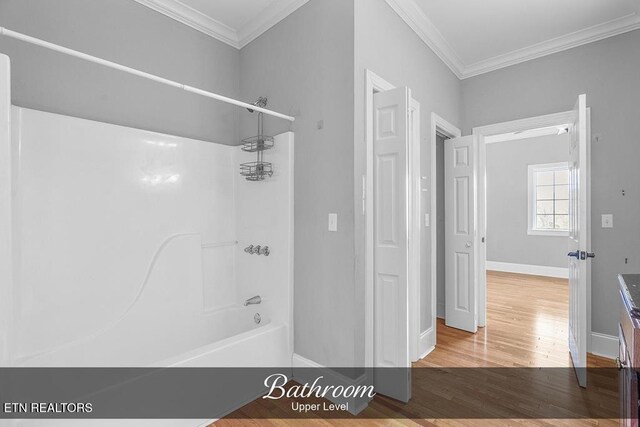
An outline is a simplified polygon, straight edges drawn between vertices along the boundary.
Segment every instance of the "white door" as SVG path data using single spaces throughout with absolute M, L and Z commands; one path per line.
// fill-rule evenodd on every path
M 406 88 L 399 88 L 375 94 L 374 99 L 374 248 L 374 320 L 374 386 L 377 392 L 402 401 L 409 401 L 411 394 L 409 340 L 408 255 L 408 220 L 409 214 L 407 145 L 409 140 L 409 109 L 410 91 Z
M 409 329 L 411 361 L 416 361 L 420 359 L 421 299 L 421 284 L 420 267 L 421 251 L 420 247 L 421 223 L 420 219 L 421 203 L 420 154 L 420 105 L 416 100 L 410 99 L 408 152 L 410 208 L 409 221 L 409 277 L 408 281 L 409 291 L 409 312 L 410 316 Z
M 572 360 L 580 386 L 586 387 L 587 345 L 587 336 L 589 328 L 588 319 L 588 286 L 590 286 L 590 259 L 594 255 L 589 253 L 590 247 L 589 223 L 590 219 L 589 194 L 589 188 L 590 184 L 588 180 L 590 163 L 588 116 L 587 118 L 586 95 L 579 95 L 575 108 L 575 118 L 572 128 L 569 152 L 569 216 L 569 252 L 569 347 Z
M 476 231 L 476 144 L 473 135 L 446 140 L 445 147 L 445 268 L 446 273 L 445 292 L 445 324 L 449 326 L 475 333 L 477 328 L 476 268 L 477 264 Z

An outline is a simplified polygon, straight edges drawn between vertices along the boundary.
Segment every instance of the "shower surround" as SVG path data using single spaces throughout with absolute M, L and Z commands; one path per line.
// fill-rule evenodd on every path
M 270 151 L 276 173 L 264 182 L 247 182 L 238 174 L 238 165 L 251 155 L 238 148 L 14 107 L 10 110 L 12 127 L 14 298 L 13 328 L 8 350 L 10 366 L 151 366 L 184 364 L 179 355 L 188 353 L 190 361 L 198 359 L 197 348 L 210 355 L 209 361 L 198 361 L 198 366 L 289 366 L 291 357 L 292 185 L 292 132 L 276 136 L 275 148 Z M 260 351 L 214 356 L 215 343 L 224 342 L 227 349 L 238 340 L 269 333 L 274 335 Z M 256 242 L 270 245 L 270 257 L 255 257 L 244 253 L 243 247 Z M 262 296 L 262 304 L 245 307 L 242 302 L 255 295 Z M 259 312 L 262 321 L 257 325 L 253 317 Z

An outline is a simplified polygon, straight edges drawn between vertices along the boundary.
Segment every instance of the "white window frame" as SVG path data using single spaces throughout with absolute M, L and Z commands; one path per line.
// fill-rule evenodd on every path
M 547 236 L 562 236 L 567 237 L 569 234 L 569 230 L 540 230 L 535 228 L 536 220 L 536 198 L 537 192 L 536 188 L 535 173 L 538 172 L 563 170 L 568 169 L 568 162 L 557 162 L 559 163 L 539 164 L 528 165 L 528 226 L 527 235 Z

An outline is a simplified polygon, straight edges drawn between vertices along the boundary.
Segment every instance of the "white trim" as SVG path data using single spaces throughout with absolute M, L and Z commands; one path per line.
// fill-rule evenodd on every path
M 537 129 L 533 129 L 529 131 L 496 135 L 485 138 L 485 144 L 489 144 L 501 142 L 535 138 L 543 136 L 559 135 L 568 131 L 568 124 L 564 126 L 550 127 Z M 533 139 L 533 141 L 537 141 L 537 139 Z
M 640 15 L 634 13 L 603 23 L 549 40 L 469 65 L 463 70 L 461 79 L 465 79 L 549 55 L 567 50 L 611 37 L 640 28 Z
M 409 180 L 408 190 L 409 196 L 408 228 L 409 234 L 408 270 L 409 314 L 409 335 L 410 357 L 412 362 L 420 359 L 420 313 L 421 263 L 421 196 L 421 154 L 420 133 L 421 118 L 419 102 L 411 97 L 410 102 L 410 136 L 407 149 Z
M 368 384 L 366 374 L 363 374 L 355 379 L 350 378 L 330 368 L 316 362 L 294 353 L 292 359 L 292 363 L 293 379 L 302 384 L 311 383 L 321 375 L 325 377 L 331 385 L 341 385 L 345 387 L 352 385 L 356 387 Z M 367 407 L 370 400 L 368 397 L 362 398 L 348 398 L 340 397 L 336 398 L 327 393 L 326 398 L 334 403 L 339 404 L 349 403 L 348 410 L 351 414 L 356 415 L 363 411 Z M 318 371 L 318 374 L 309 375 L 308 367 Z M 304 368 L 303 372 L 295 368 Z
M 417 4 L 415 0 L 385 0 L 389 5 L 418 36 L 450 69 L 459 79 L 464 79 L 528 61 L 590 43 L 614 36 L 640 28 L 640 15 L 635 13 L 624 16 L 539 43 L 467 65 Z
M 391 90 L 396 87 L 385 80 L 369 69 L 365 69 L 365 105 L 366 109 L 365 130 L 366 149 L 365 194 L 365 276 L 365 367 L 373 367 L 373 331 L 374 318 L 373 309 L 374 304 L 373 283 L 374 250 L 372 245 L 374 232 L 372 219 L 374 210 L 373 197 L 367 197 L 373 194 L 374 189 L 373 176 L 374 159 L 373 154 L 373 123 L 370 119 L 373 115 L 373 92 Z
M 133 0 L 140 4 L 150 8 L 194 29 L 238 49 L 242 48 L 258 37 L 309 1 L 307 0 L 282 0 L 272 3 L 242 27 L 235 29 L 177 0 Z
M 429 190 L 430 192 L 430 205 L 431 249 L 430 263 L 431 279 L 430 285 L 431 297 L 431 312 L 434 331 L 432 340 L 435 347 L 436 343 L 437 317 L 438 310 L 437 295 L 437 184 L 437 173 L 436 144 L 437 133 L 440 132 L 450 138 L 461 137 L 461 130 L 453 125 L 437 114 L 432 112 L 431 117 L 430 140 L 431 148 L 430 152 L 431 160 L 430 170 L 431 169 Z M 424 332 L 429 333 L 431 328 Z
M 618 337 L 610 335 L 593 332 L 591 334 L 591 346 L 590 353 L 599 356 L 606 357 L 611 359 L 615 359 L 618 355 L 619 351 L 619 346 Z
M 478 192 L 478 233 L 481 239 L 486 237 L 486 147 L 485 137 L 503 134 L 564 125 L 575 122 L 575 111 L 569 111 L 521 119 L 493 124 L 484 126 L 474 127 L 472 133 L 477 136 L 477 140 L 479 145 Z M 486 244 L 481 244 L 478 259 L 478 323 L 480 327 L 486 324 L 486 275 L 482 274 L 486 269 Z
M 528 235 L 535 236 L 559 237 L 566 237 L 570 236 L 568 231 L 558 230 L 535 230 L 529 229 L 527 232 Z
M 180 2 L 176 0 L 133 0 L 138 3 L 177 21 L 220 41 L 238 49 L 240 48 L 236 30 Z
M 435 334 L 431 334 L 433 328 L 435 328 L 435 323 L 434 326 L 425 331 L 420 334 L 419 341 L 419 360 L 425 358 L 429 354 L 435 349 L 435 342 L 431 342 L 431 336 L 435 337 Z
M 536 228 L 537 204 L 537 188 L 536 173 L 550 171 L 560 171 L 564 170 L 568 171 L 569 166 L 568 162 L 556 162 L 558 163 L 538 164 L 534 164 L 528 165 L 528 199 L 527 214 L 528 212 L 527 231 L 527 235 L 544 236 L 569 237 L 569 230 L 553 229 L 540 229 Z M 555 201 L 555 196 L 553 200 Z
M 550 114 L 504 122 L 489 125 L 474 127 L 472 133 L 486 137 L 509 133 L 526 131 L 532 129 L 538 129 L 556 126 L 561 126 L 573 122 L 575 115 L 574 111 L 563 112 Z
M 515 273 L 520 274 L 542 276 L 567 279 L 568 277 L 568 268 L 564 267 L 556 267 L 522 264 L 491 261 L 486 261 L 486 271 L 493 271 Z

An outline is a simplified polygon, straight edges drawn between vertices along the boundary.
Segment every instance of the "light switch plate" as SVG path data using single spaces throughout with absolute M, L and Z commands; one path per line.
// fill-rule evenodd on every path
M 425 227 L 429 227 L 430 225 L 430 215 L 429 213 L 425 213 L 424 216 L 424 225 Z
M 613 228 L 613 215 L 611 214 L 603 214 L 602 217 L 602 228 Z
M 328 231 L 333 232 L 337 232 L 337 214 L 335 213 L 330 213 L 328 217 Z

